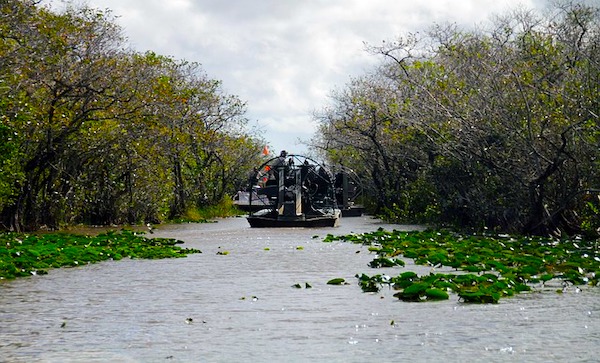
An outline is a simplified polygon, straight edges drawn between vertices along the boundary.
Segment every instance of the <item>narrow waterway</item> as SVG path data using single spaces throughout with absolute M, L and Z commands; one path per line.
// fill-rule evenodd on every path
M 47 275 L 0 282 L 0 362 L 402 362 L 597 362 L 600 356 L 600 288 L 569 289 L 563 294 L 556 293 L 554 287 L 505 299 L 494 305 L 475 305 L 460 303 L 455 295 L 447 301 L 431 303 L 407 303 L 394 299 L 392 290 L 384 289 L 378 294 L 364 294 L 357 285 L 356 273 L 398 273 L 409 269 L 420 274 L 429 272 L 430 268 L 407 263 L 403 268 L 372 270 L 366 265 L 372 258 L 366 247 L 344 243 L 323 243 L 322 239 L 327 233 L 339 234 L 372 231 L 378 228 L 411 229 L 415 227 L 382 224 L 368 217 L 343 218 L 340 227 L 317 229 L 251 229 L 244 218 L 224 219 L 216 223 L 163 226 L 152 236 L 171 237 L 185 241 L 184 247 L 198 248 L 204 252 L 179 259 L 112 261 L 79 267 L 53 270 Z M 329 279 L 345 278 L 349 285 L 335 286 L 325 284 Z

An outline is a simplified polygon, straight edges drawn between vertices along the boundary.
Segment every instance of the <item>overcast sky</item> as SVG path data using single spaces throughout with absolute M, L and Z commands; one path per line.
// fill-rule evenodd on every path
M 259 126 L 272 152 L 277 153 L 283 149 L 296 153 L 305 153 L 306 147 L 297 140 L 309 140 L 317 127 L 312 118 L 313 112 L 324 107 L 332 90 L 342 88 L 353 77 L 363 75 L 381 60 L 366 53 L 364 43 L 375 45 L 408 32 L 424 31 L 434 24 L 455 23 L 465 28 L 483 24 L 494 14 L 501 14 L 521 6 L 531 8 L 545 4 L 543 0 L 279 0 L 84 0 L 90 7 L 112 11 L 133 49 L 142 52 L 148 50 L 177 59 L 201 63 L 210 78 L 221 80 L 226 93 L 236 95 L 248 104 L 248 117 L 252 123 Z M 44 0 L 45 4 L 60 7 L 64 0 Z

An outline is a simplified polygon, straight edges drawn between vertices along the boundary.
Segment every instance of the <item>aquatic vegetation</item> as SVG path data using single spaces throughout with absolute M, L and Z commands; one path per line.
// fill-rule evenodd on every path
M 385 257 L 378 257 L 370 262 L 368 266 L 375 268 L 383 267 L 404 266 L 405 264 L 404 260 L 398 259 L 392 259 Z
M 461 301 L 473 303 L 497 303 L 500 298 L 531 290 L 531 284 L 544 284 L 553 279 L 562 280 L 562 284 L 599 286 L 600 280 L 600 256 L 598 241 L 544 239 L 537 237 L 516 237 L 505 235 L 460 234 L 447 231 L 387 231 L 380 229 L 375 232 L 342 236 L 327 235 L 323 242 L 342 241 L 365 245 L 377 256 L 368 264 L 373 268 L 404 266 L 404 261 L 397 257 L 412 259 L 417 264 L 435 267 L 447 266 L 456 269 L 457 273 L 432 273 L 420 276 L 411 271 L 404 272 L 395 277 L 378 274 L 370 276 L 366 274 L 357 274 L 358 284 L 364 292 L 378 292 L 382 285 L 388 285 L 399 291 L 394 296 L 404 301 L 424 301 L 449 299 L 449 292 L 456 293 Z
M 125 258 L 155 259 L 183 257 L 191 253 L 201 253 L 200 250 L 175 246 L 184 242 L 168 238 L 146 238 L 140 233 L 125 230 L 118 232 L 113 231 L 95 236 L 89 236 L 70 234 L 40 234 L 32 235 L 12 233 L 0 233 L 0 279 L 12 279 L 18 277 L 47 273 L 50 268 L 70 267 L 112 259 L 117 260 Z
M 346 284 L 346 283 L 345 279 L 341 278 L 335 278 L 330 280 L 326 283 L 329 285 L 339 285 Z

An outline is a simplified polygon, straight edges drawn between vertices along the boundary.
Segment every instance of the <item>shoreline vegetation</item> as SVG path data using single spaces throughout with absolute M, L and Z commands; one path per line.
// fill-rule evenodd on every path
M 377 65 L 332 91 L 322 109 L 313 112 L 314 136 L 302 142 L 311 154 L 331 166 L 343 166 L 355 173 L 364 191 L 362 205 L 390 220 L 495 230 L 523 235 L 586 235 L 597 239 L 600 226 L 600 129 L 598 103 L 600 72 L 600 8 L 586 0 L 558 2 L 544 9 L 511 8 L 474 27 L 431 25 L 414 33 L 381 35 L 382 43 L 365 45 L 366 54 L 379 60 Z M 185 219 L 189 209 L 212 205 L 246 187 L 254 168 L 272 156 L 260 130 L 248 116 L 248 103 L 223 87 L 223 82 L 208 75 L 200 60 L 178 59 L 151 51 L 135 52 L 110 9 L 95 9 L 84 4 L 73 4 L 57 12 L 32 0 L 2 1 L 0 60 L 0 228 L 16 231 L 52 230 L 71 224 L 113 225 Z

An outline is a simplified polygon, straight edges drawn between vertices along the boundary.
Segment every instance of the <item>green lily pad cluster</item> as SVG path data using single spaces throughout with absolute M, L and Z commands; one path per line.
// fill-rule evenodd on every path
M 327 281 L 328 286 L 329 285 L 342 285 L 347 284 L 344 278 L 334 278 Z
M 364 274 L 356 275 L 360 287 L 366 292 L 376 292 L 384 285 L 390 285 L 398 291 L 394 296 L 404 301 L 427 301 L 449 299 L 448 291 L 456 293 L 462 301 L 474 303 L 497 303 L 500 298 L 531 290 L 529 284 L 544 283 L 553 279 L 560 279 L 565 284 L 598 286 L 600 279 L 600 254 L 597 241 L 569 240 L 557 240 L 534 237 L 514 237 L 506 235 L 469 235 L 459 234 L 448 231 L 386 231 L 380 228 L 377 232 L 339 236 L 327 235 L 324 242 L 341 241 L 368 245 L 371 252 L 377 253 L 377 257 L 368 264 L 372 267 L 390 267 L 403 264 L 389 262 L 400 261 L 397 256 L 413 259 L 415 263 L 434 267 L 449 266 L 461 272 L 455 273 L 431 273 L 422 277 L 411 271 L 392 277 L 379 274 L 371 276 Z
M 125 230 L 119 232 L 113 231 L 95 236 L 88 236 L 69 234 L 47 234 L 31 235 L 12 233 L 6 233 L 0 234 L 0 279 L 9 279 L 36 274 L 45 274 L 49 268 L 70 267 L 107 260 L 119 260 L 123 258 L 158 259 L 166 258 L 183 257 L 191 253 L 201 253 L 200 250 L 175 246 L 184 242 L 168 238 L 147 238 L 138 233 Z

